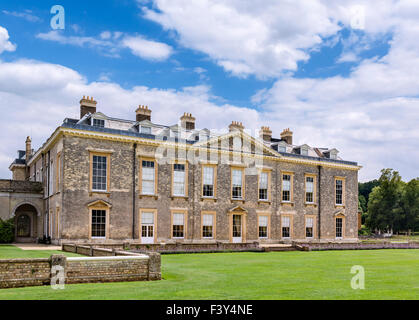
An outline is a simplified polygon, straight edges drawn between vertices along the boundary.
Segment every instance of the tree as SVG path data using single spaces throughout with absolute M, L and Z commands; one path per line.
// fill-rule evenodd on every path
M 367 226 L 372 230 L 376 229 L 384 231 L 392 231 L 397 232 L 403 229 L 404 212 L 402 206 L 403 189 L 404 185 L 398 172 L 391 169 L 383 169 L 381 172 L 381 176 L 378 181 L 379 182 L 379 186 L 374 187 L 369 195 L 368 208 Z
M 419 178 L 412 180 L 408 183 L 405 186 L 402 201 L 404 213 L 404 221 L 405 229 L 409 231 L 419 229 Z
M 379 186 L 379 181 L 376 179 L 374 179 L 374 180 L 363 183 L 359 183 L 358 185 L 359 191 L 359 199 L 360 197 L 362 207 L 364 212 L 366 212 L 370 193 L 371 193 L 373 188 L 377 186 Z M 362 199 L 365 199 L 365 203 L 364 204 Z

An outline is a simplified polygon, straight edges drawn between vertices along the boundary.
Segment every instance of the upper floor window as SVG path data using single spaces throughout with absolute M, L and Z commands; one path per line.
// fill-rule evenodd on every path
M 156 192 L 156 174 L 155 161 L 146 160 L 142 160 L 144 161 L 141 161 L 141 193 L 145 195 L 154 195 Z
M 336 205 L 343 205 L 344 203 L 344 180 L 342 179 L 336 178 L 335 181 L 335 195 Z
M 301 148 L 301 155 L 308 156 L 308 149 L 306 148 Z
M 54 174 L 55 172 L 53 164 L 53 160 L 51 160 L 49 166 L 49 173 L 48 190 L 48 194 L 51 195 L 53 194 L 54 186 L 53 188 L 54 182 Z
M 291 202 L 292 200 L 292 175 L 290 174 L 283 174 L 282 177 L 282 201 L 285 202 Z
M 235 199 L 243 199 L 243 172 L 245 172 L 241 169 L 232 169 L 232 198 Z
M 278 145 L 278 152 L 282 152 L 285 153 L 286 151 L 286 146 L 280 145 Z
M 92 162 L 92 190 L 95 191 L 107 191 L 107 185 L 108 165 L 107 160 L 108 160 L 107 156 L 105 156 L 93 155 Z
M 185 196 L 186 194 L 186 181 L 185 164 L 173 164 L 173 196 Z
M 306 176 L 305 187 L 305 199 L 306 203 L 314 203 L 314 177 L 312 176 Z
M 269 194 L 268 196 L 269 188 L 269 173 L 267 172 L 262 171 L 259 175 L 259 200 L 265 201 L 269 200 Z
M 103 128 L 105 127 L 105 120 L 99 119 L 93 119 L 93 126 Z
M 202 192 L 203 197 L 214 197 L 215 195 L 215 167 L 213 166 L 203 166 L 203 180 L 202 185 L 203 183 L 203 188 Z

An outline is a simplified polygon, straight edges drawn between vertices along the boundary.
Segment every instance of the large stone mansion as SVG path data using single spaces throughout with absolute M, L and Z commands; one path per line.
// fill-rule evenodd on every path
M 45 235 L 50 237 L 54 243 L 69 242 L 101 242 L 130 241 L 139 243 L 204 242 L 236 242 L 341 241 L 356 241 L 358 231 L 358 164 L 340 159 L 337 149 L 321 148 L 293 144 L 293 133 L 287 128 L 276 139 L 268 127 L 262 127 L 258 137 L 251 136 L 240 122 L 232 122 L 224 133 L 215 133 L 207 129 L 196 129 L 193 114 L 185 113 L 177 124 L 169 126 L 154 123 L 151 118 L 152 110 L 140 105 L 133 120 L 116 119 L 98 112 L 93 98 L 85 97 L 80 101 L 80 119 L 66 118 L 36 153 L 32 150 L 30 137 L 26 141 L 26 151 L 18 151 L 19 156 L 10 166 L 14 180 L 0 180 L 0 219 L 15 218 L 17 241 L 33 241 Z

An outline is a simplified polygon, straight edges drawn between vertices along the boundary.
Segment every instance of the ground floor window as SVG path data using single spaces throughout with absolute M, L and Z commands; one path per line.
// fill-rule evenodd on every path
M 103 238 L 107 237 L 106 236 L 106 210 L 92 210 L 92 216 L 91 235 L 92 237 Z
M 285 238 L 289 238 L 290 236 L 290 217 L 282 217 L 282 237 Z
M 260 215 L 258 218 L 259 234 L 259 238 L 268 238 L 268 216 L 264 215 Z
M 212 238 L 214 237 L 213 233 L 214 223 L 214 215 L 212 214 L 204 214 L 202 217 L 202 237 L 205 238 Z
M 336 238 L 342 238 L 343 236 L 343 219 L 341 218 L 336 218 Z
M 172 231 L 173 229 L 172 236 L 174 238 L 184 238 L 184 213 L 173 213 L 173 222 Z
M 311 217 L 306 217 L 306 238 L 312 238 L 313 236 L 313 229 L 314 219 Z

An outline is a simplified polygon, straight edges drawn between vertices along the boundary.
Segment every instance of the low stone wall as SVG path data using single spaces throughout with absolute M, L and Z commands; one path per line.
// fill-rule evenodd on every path
M 95 257 L 67 258 L 66 271 L 66 284 L 83 283 L 112 282 L 134 281 L 157 280 L 149 277 L 149 257 L 145 255 L 138 255 L 130 257 L 124 256 L 102 257 Z
M 236 252 L 249 251 L 262 251 L 258 242 L 236 243 L 231 243 L 215 242 L 213 243 L 178 243 L 156 244 L 119 243 L 109 244 L 97 244 L 93 243 L 75 244 L 62 244 L 63 250 L 71 252 L 76 252 L 82 254 L 94 256 L 105 255 L 109 252 L 114 253 L 111 255 L 120 255 L 129 253 L 129 250 L 133 252 L 149 254 L 151 252 L 158 252 L 163 254 L 172 253 L 188 253 L 211 252 L 215 252 L 232 251 Z M 95 251 L 95 253 L 88 253 L 89 249 Z
M 94 275 L 97 273 L 96 267 L 96 262 L 99 261 L 104 265 L 104 275 L 107 274 L 106 281 L 139 281 L 144 279 L 147 280 L 161 280 L 161 257 L 159 253 L 155 252 L 148 252 L 145 254 L 141 254 L 132 252 L 115 250 L 116 249 L 96 248 L 92 246 L 83 246 L 72 244 L 62 244 L 62 251 L 77 253 L 96 258 L 103 257 L 116 257 L 113 259 L 108 259 L 115 262 L 115 270 L 111 268 L 106 269 L 106 263 L 103 263 L 104 259 L 94 259 L 90 266 L 91 272 L 87 271 L 89 268 L 88 262 L 83 262 L 83 270 L 88 273 L 83 274 L 81 273 L 77 273 L 81 280 L 84 277 L 94 279 Z M 140 257 L 146 257 L 146 263 L 147 273 L 145 275 L 140 272 L 135 273 L 137 278 L 128 272 L 130 276 L 125 278 L 117 275 L 117 273 L 122 274 L 126 273 L 127 264 L 130 259 L 136 260 Z M 68 266 L 70 271 L 74 270 L 71 264 L 81 258 L 67 258 Z M 138 261 L 128 268 L 135 268 L 135 266 L 142 270 L 143 265 L 140 266 L 140 262 Z M 119 263 L 116 261 L 124 261 Z M 105 273 L 107 269 L 109 272 Z M 75 264 L 76 267 L 79 264 Z M 115 258 L 117 257 L 122 259 Z
M 359 242 L 361 243 L 299 243 L 296 247 L 298 250 L 307 251 L 337 250 L 366 250 L 389 249 L 419 249 L 419 242 L 383 242 L 369 243 L 365 243 Z
M 51 260 L 47 258 L 39 258 L 37 259 L 14 259 L 0 260 L 0 288 L 9 288 L 29 286 L 36 286 L 45 285 L 50 283 Z
M 134 281 L 157 280 L 161 280 L 161 258 L 159 253 L 153 252 L 146 254 L 142 254 L 106 249 L 69 245 L 63 245 L 63 251 L 74 252 L 86 255 L 88 257 L 67 257 L 63 255 L 53 255 L 49 258 L 29 259 L 14 259 L 0 260 L 0 288 L 13 288 L 20 287 L 50 285 L 52 280 L 64 275 L 65 284 L 84 283 L 113 282 Z

